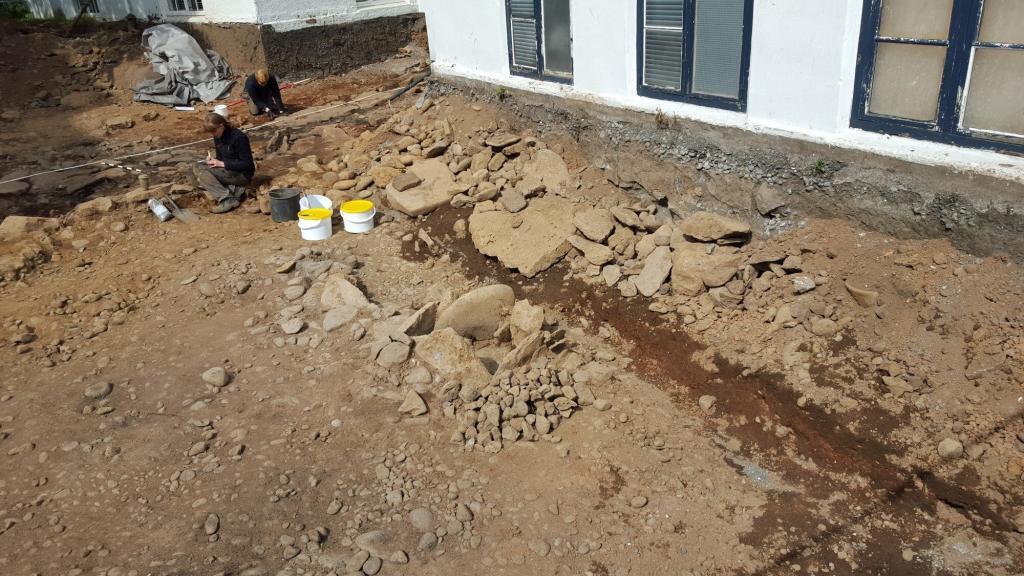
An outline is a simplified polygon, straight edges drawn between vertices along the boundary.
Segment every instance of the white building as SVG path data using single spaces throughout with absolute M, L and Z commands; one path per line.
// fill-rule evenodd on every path
M 171 22 L 210 23 L 247 23 L 272 26 L 276 31 L 286 31 L 313 25 L 329 25 L 417 12 L 416 0 L 26 0 L 36 18 L 49 18 L 61 13 L 68 18 L 74 17 L 84 5 L 88 14 L 101 20 L 119 20 L 131 14 L 144 19 L 151 16 Z
M 914 161 L 981 171 L 1024 180 L 1024 160 L 1012 154 L 1024 151 L 1024 2 L 1017 0 L 419 0 L 426 19 L 435 73 L 648 112 L 660 112 L 684 118 L 884 154 Z

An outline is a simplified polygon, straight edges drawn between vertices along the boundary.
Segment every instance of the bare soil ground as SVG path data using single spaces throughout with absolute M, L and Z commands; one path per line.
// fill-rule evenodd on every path
M 802 218 L 779 207 L 739 240 L 699 241 L 692 220 L 702 201 L 698 187 L 636 183 L 633 172 L 650 160 L 609 142 L 600 157 L 562 126 L 530 124 L 506 104 L 477 101 L 435 85 L 386 103 L 386 92 L 351 107 L 324 108 L 409 81 L 405 66 L 372 68 L 298 87 L 289 98 L 316 113 L 282 126 L 284 146 L 259 154 L 263 178 L 242 210 L 207 216 L 203 198 L 184 183 L 185 155 L 139 162 L 156 184 L 178 182 L 180 201 L 202 216 L 196 224 L 161 223 L 125 192 L 135 188 L 127 175 L 58 203 L 59 188 L 21 190 L 9 212 L 60 214 L 81 199 L 94 198 L 59 221 L 33 221 L 21 235 L 4 238 L 0 312 L 8 344 L 0 352 L 6 375 L 0 387 L 0 561 L 4 574 L 367 574 L 827 574 L 1021 574 L 1024 563 L 1024 276 L 1015 262 L 963 253 L 943 240 L 904 240 L 866 231 L 851 222 Z M 275 224 L 258 208 L 268 189 L 293 185 L 340 200 L 368 197 L 379 207 L 377 228 L 363 236 L 340 232 L 321 244 L 302 242 L 293 223 Z M 140 120 L 146 108 L 121 102 L 83 112 L 59 107 L 27 113 L 7 126 L 25 138 L 8 158 L 12 170 L 31 169 L 37 123 L 91 125 L 82 114 L 137 116 L 134 128 L 112 132 L 128 151 L 145 135 L 169 144 L 190 138 L 181 119 Z M 406 172 L 424 178 L 435 164 L 451 172 L 442 207 L 419 219 L 401 214 L 394 191 Z M 588 229 L 577 216 L 595 209 L 613 213 L 611 237 L 570 249 L 555 230 L 580 238 Z M 689 283 L 681 257 L 727 263 L 728 278 Z M 551 247 L 563 256 L 530 278 L 503 265 Z M 682 163 L 666 169 L 673 183 L 708 178 L 724 187 L 734 181 Z M 480 252 L 492 231 L 498 240 L 517 238 L 503 263 Z M 499 298 L 460 298 L 495 283 L 511 287 L 516 308 Z M 674 265 L 659 278 L 653 260 L 668 252 Z M 470 386 L 482 365 L 488 373 L 482 387 Z M 520 239 L 537 218 L 549 224 Z M 654 278 L 652 296 L 637 294 Z

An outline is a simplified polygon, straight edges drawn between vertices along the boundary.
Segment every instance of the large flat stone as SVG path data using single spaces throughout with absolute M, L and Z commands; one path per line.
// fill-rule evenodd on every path
M 422 180 L 418 185 L 400 191 L 390 184 L 386 190 L 387 200 L 392 207 L 410 216 L 419 216 L 427 214 L 449 203 L 451 199 L 457 192 L 453 175 L 442 158 L 434 158 L 414 164 L 409 170 Z
M 532 277 L 549 268 L 563 258 L 571 248 L 568 239 L 575 231 L 573 220 L 574 204 L 566 199 L 551 195 L 533 200 L 527 208 L 517 214 L 500 211 L 475 212 L 469 219 L 469 230 L 476 248 L 483 254 L 496 258 L 506 267 L 517 270 L 527 277 Z

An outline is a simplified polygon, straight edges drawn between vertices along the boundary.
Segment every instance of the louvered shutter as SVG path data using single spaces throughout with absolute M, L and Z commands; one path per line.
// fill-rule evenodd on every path
M 643 84 L 652 87 L 675 91 L 682 91 L 683 18 L 683 0 L 645 0 L 644 23 L 644 51 Z
M 534 0 L 509 0 L 510 9 L 513 58 L 513 66 L 534 70 L 538 69 L 537 50 L 537 32 Z

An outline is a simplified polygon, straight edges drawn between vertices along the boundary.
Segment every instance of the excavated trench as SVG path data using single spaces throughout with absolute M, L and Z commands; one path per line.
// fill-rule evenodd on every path
M 456 239 L 451 232 L 455 220 L 468 217 L 471 211 L 445 208 L 421 220 L 419 224 L 437 243 L 430 253 L 415 250 L 410 242 L 403 246 L 403 258 L 419 262 L 447 251 L 468 276 L 505 283 L 516 288 L 518 295 L 560 310 L 567 316 L 583 316 L 595 324 L 609 324 L 631 347 L 636 372 L 668 393 L 676 404 L 691 407 L 702 394 L 716 395 L 718 412 L 741 424 L 728 427 L 728 434 L 742 443 L 741 455 L 782 474 L 788 482 L 801 486 L 801 492 L 779 492 L 743 542 L 761 548 L 783 528 L 787 533 L 785 544 L 775 543 L 777 554 L 762 573 L 791 572 L 790 563 L 801 561 L 837 567 L 848 565 L 836 556 L 833 544 L 846 535 L 869 540 L 860 550 L 855 573 L 944 574 L 928 563 L 906 561 L 900 544 L 911 540 L 919 547 L 935 540 L 937 535 L 921 522 L 920 509 L 934 515 L 940 502 L 961 512 L 979 533 L 1006 543 L 1011 528 L 1004 505 L 985 497 L 966 486 L 951 483 L 922 468 L 905 468 L 890 461 L 902 448 L 879 440 L 905 421 L 907 416 L 880 416 L 878 411 L 862 411 L 853 415 L 830 414 L 815 405 L 797 406 L 798 393 L 785 385 L 782 374 L 744 372 L 744 368 L 717 357 L 715 373 L 703 368 L 692 357 L 703 348 L 684 331 L 662 320 L 639 299 L 627 300 L 618 294 L 565 277 L 568 268 L 562 264 L 529 280 L 478 252 L 469 239 Z M 885 531 L 863 534 L 869 527 L 861 523 L 883 512 L 900 528 L 898 535 Z M 815 506 L 839 491 L 850 495 L 841 513 L 822 514 Z M 767 420 L 782 423 L 793 431 L 785 442 L 757 422 Z M 813 473 L 785 455 L 784 443 L 818 467 Z M 854 488 L 839 478 L 848 479 L 855 475 L 866 480 L 865 488 Z M 834 373 L 817 385 L 839 388 Z M 856 419 L 860 433 L 851 432 L 847 425 Z

